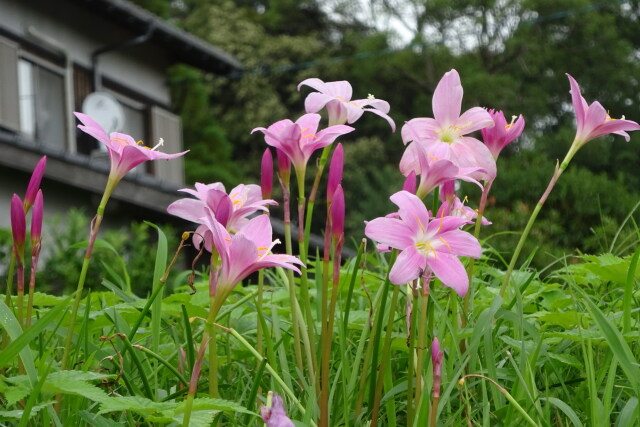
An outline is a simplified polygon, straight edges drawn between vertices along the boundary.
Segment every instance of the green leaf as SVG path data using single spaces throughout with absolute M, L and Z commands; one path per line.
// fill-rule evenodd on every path
M 78 412 L 78 414 L 89 426 L 96 427 L 118 427 L 122 426 L 122 424 L 97 414 L 84 410 Z
M 550 352 L 546 354 L 550 358 L 558 361 L 567 365 L 572 366 L 578 369 L 583 369 L 583 364 L 575 357 L 570 354 L 556 353 Z
M 634 397 L 631 397 L 622 410 L 616 422 L 615 427 L 623 427 L 628 426 L 637 425 L 636 411 L 638 404 L 638 398 Z M 635 417 L 635 422 L 633 421 Z
M 562 411 L 573 424 L 576 427 L 582 427 L 582 424 L 579 418 L 573 409 L 563 401 L 557 398 L 553 397 L 546 398 L 541 398 L 541 400 L 545 400 Z
M 20 419 L 23 415 L 24 410 L 12 410 L 8 411 L 0 411 L 0 419 Z M 29 415 L 34 416 L 42 409 L 54 402 L 47 402 L 42 404 L 33 406 Z
M 544 322 L 548 324 L 561 326 L 566 329 L 571 329 L 580 324 L 583 316 L 582 314 L 574 311 L 568 311 L 564 312 L 549 312 L 542 315 L 537 318 L 539 321 Z
M 193 400 L 193 411 L 214 410 L 249 414 L 258 415 L 248 410 L 243 406 L 231 401 L 215 398 L 197 398 Z M 186 402 L 181 402 L 175 409 L 176 414 L 184 412 Z
M 168 402 L 156 402 L 141 396 L 124 396 L 120 397 L 111 397 L 102 402 L 98 414 L 113 412 L 127 411 L 125 410 L 133 411 L 142 415 L 152 415 L 152 414 L 164 411 L 170 411 L 176 408 L 176 404 Z

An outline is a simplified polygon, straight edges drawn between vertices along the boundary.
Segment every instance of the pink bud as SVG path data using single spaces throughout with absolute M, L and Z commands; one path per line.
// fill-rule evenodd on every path
M 276 149 L 278 168 L 280 176 L 282 180 L 287 181 L 290 175 L 291 164 L 290 160 L 286 154 L 280 150 Z
M 405 180 L 403 185 L 402 190 L 407 191 L 413 194 L 415 194 L 416 190 L 416 174 L 414 170 L 412 170 L 407 176 Z
M 440 395 L 443 353 L 442 353 L 438 339 L 434 338 L 431 349 L 431 355 L 433 367 L 433 397 L 439 397 Z
M 41 182 L 45 171 L 47 157 L 43 156 L 38 162 L 35 167 L 32 174 L 25 194 L 24 201 L 24 211 L 28 212 L 34 202 L 37 193 L 40 187 Z
M 43 217 L 43 198 L 42 191 L 38 190 L 33 207 L 32 215 L 31 220 L 31 236 L 32 246 L 36 246 L 40 242 L 41 238 L 42 227 Z
M 264 152 L 262 157 L 261 168 L 261 181 L 262 199 L 270 199 L 272 194 L 273 182 L 273 157 L 271 152 L 269 148 L 266 148 Z
M 24 246 L 26 234 L 26 221 L 23 203 L 17 194 L 13 194 L 10 211 L 12 231 L 14 246 L 17 256 L 21 257 Z
M 331 231 L 334 238 L 339 239 L 344 233 L 345 205 L 344 193 L 342 186 L 338 184 L 332 198 L 333 200 L 331 206 L 331 221 L 332 227 Z
M 327 191 L 327 200 L 330 204 L 337 187 L 342 181 L 344 162 L 344 150 L 342 144 L 338 143 L 333 154 L 330 164 L 328 176 Z

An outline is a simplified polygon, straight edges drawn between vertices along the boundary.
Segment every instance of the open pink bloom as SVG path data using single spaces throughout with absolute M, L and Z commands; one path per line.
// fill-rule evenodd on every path
M 282 398 L 276 393 L 274 393 L 271 407 L 267 407 L 265 406 L 261 407 L 261 415 L 262 419 L 266 425 L 266 427 L 294 427 L 294 423 L 287 417 Z
M 574 144 L 579 148 L 587 142 L 595 138 L 611 133 L 617 134 L 623 136 L 627 142 L 631 139 L 625 131 L 629 131 L 640 130 L 640 125 L 634 121 L 623 119 L 612 119 L 602 105 L 596 101 L 589 105 L 586 100 L 582 97 L 579 86 L 575 79 L 571 75 L 567 74 L 570 84 L 570 90 L 572 101 L 576 116 L 577 130 Z
M 507 123 L 503 112 L 491 110 L 488 111 L 494 121 L 495 125 L 489 128 L 485 128 L 481 130 L 483 141 L 496 161 L 500 153 L 507 145 L 520 136 L 523 131 L 525 126 L 525 122 L 522 115 L 512 117 L 512 121 Z
M 478 212 L 470 207 L 465 205 L 456 195 L 452 198 L 448 198 L 443 201 L 437 213 L 437 217 L 449 216 L 458 217 L 466 220 L 466 224 L 473 224 L 478 215 Z M 483 216 L 481 222 L 484 226 L 493 224 L 488 219 Z
M 440 344 L 437 338 L 434 338 L 431 349 L 431 354 L 433 369 L 433 398 L 440 396 L 441 381 L 442 373 L 442 366 L 443 352 L 441 351 Z
M 402 138 L 404 143 L 418 144 L 422 147 L 422 151 L 430 154 L 439 159 L 451 160 L 458 168 L 478 168 L 483 171 L 474 173 L 474 178 L 490 180 L 495 177 L 496 171 L 495 160 L 486 146 L 474 137 L 464 136 L 478 130 L 493 126 L 494 122 L 488 112 L 482 108 L 476 107 L 470 109 L 461 114 L 463 90 L 457 70 L 453 69 L 444 75 L 435 89 L 432 101 L 432 106 L 434 118 L 416 118 L 409 121 L 402 127 Z M 401 170 L 411 170 L 411 166 L 405 164 L 413 161 L 413 154 L 407 158 L 403 156 L 401 163 Z
M 301 273 L 295 264 L 302 265 L 301 261 L 294 256 L 282 254 L 271 254 L 271 250 L 279 241 L 272 241 L 272 229 L 269 217 L 265 215 L 260 215 L 250 220 L 239 232 L 232 236 L 217 220 L 211 209 L 205 206 L 205 215 L 201 220 L 211 233 L 214 245 L 220 257 L 220 268 L 217 276 L 212 271 L 212 296 L 220 291 L 223 300 L 238 283 L 257 270 L 269 267 L 283 267 Z
M 108 136 L 106 132 L 97 122 L 90 117 L 84 114 L 76 112 L 75 115 L 83 124 L 77 126 L 86 133 L 92 136 L 105 145 L 109 153 L 111 164 L 110 178 L 119 180 L 126 175 L 127 172 L 144 162 L 151 160 L 166 160 L 176 158 L 181 156 L 189 151 L 173 154 L 168 154 L 155 150 L 163 144 L 161 140 L 159 144 L 152 148 L 144 146 L 141 141 L 136 142 L 131 136 L 121 133 L 113 132 Z
M 260 131 L 264 133 L 266 143 L 280 150 L 286 154 L 295 168 L 297 173 L 304 173 L 307 163 L 313 152 L 330 144 L 338 137 L 354 130 L 354 128 L 343 125 L 339 125 L 331 126 L 320 131 L 317 130 L 321 117 L 317 114 L 305 114 L 298 119 L 295 123 L 287 119 L 276 122 L 267 128 L 259 127 L 252 130 L 252 133 L 256 131 Z
M 365 233 L 368 237 L 384 245 L 401 250 L 390 272 L 390 281 L 397 285 L 405 284 L 420 277 L 424 270 L 429 268 L 438 279 L 446 286 L 453 288 L 462 298 L 468 290 L 468 275 L 458 256 L 481 257 L 481 247 L 477 240 L 470 234 L 459 229 L 466 221 L 465 219 L 449 216 L 435 218 L 431 220 L 429 211 L 418 197 L 406 191 L 401 191 L 392 195 L 390 199 L 399 207 L 399 218 L 385 217 L 377 218 L 367 223 Z
M 24 198 L 24 208 L 25 212 L 28 212 L 34 203 L 37 194 L 40 188 L 40 186 L 46 167 L 47 157 L 43 156 L 38 162 L 35 167 L 31 176 Z
M 482 189 L 482 185 L 472 176 L 485 171 L 479 168 L 460 168 L 451 161 L 444 159 L 440 159 L 430 153 L 423 151 L 425 147 L 418 144 L 411 144 L 406 150 L 403 158 L 405 162 L 401 164 L 401 172 L 408 177 L 412 172 L 421 177 L 415 193 L 418 197 L 423 198 L 437 187 L 449 181 L 453 181 L 458 179 L 473 183 L 477 185 Z M 414 158 L 410 161 L 409 159 L 410 155 Z
M 317 78 L 312 78 L 302 81 L 298 86 L 298 91 L 303 84 L 309 86 L 319 91 L 310 93 L 305 100 L 305 108 L 308 113 L 316 113 L 326 106 L 328 113 L 330 124 L 343 124 L 347 123 L 351 124 L 360 118 L 365 111 L 369 111 L 382 117 L 389 123 L 394 132 L 396 128 L 395 123 L 388 115 L 390 108 L 389 103 L 385 101 L 377 99 L 371 95 L 366 99 L 351 100 L 352 94 L 352 87 L 348 81 L 324 82 Z M 370 106 L 373 108 L 364 108 Z
M 224 185 L 220 182 L 209 184 L 195 183 L 195 190 L 185 189 L 180 190 L 196 197 L 196 199 L 190 198 L 179 199 L 171 204 L 167 209 L 169 213 L 187 220 L 201 224 L 196 230 L 193 238 L 195 246 L 199 247 L 204 239 L 205 248 L 210 251 L 212 242 L 212 236 L 202 220 L 206 215 L 205 208 L 211 209 L 217 221 L 231 233 L 235 233 L 248 223 L 247 216 L 259 211 L 268 211 L 267 205 L 277 205 L 273 199 L 263 200 L 261 188 L 257 185 L 251 184 L 247 185 L 241 184 L 233 188 L 227 196 Z

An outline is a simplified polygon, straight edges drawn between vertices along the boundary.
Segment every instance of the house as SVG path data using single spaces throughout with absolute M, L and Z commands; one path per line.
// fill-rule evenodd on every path
M 0 228 L 10 228 L 9 203 L 12 193 L 24 194 L 31 170 L 42 155 L 48 155 L 47 169 L 42 186 L 45 197 L 45 215 L 64 214 L 70 206 L 85 206 L 88 214 L 93 214 L 104 188 L 109 169 L 108 155 L 96 141 L 77 130 L 73 111 L 90 112 L 104 127 L 127 133 L 151 147 L 164 138 L 163 150 L 170 153 L 183 151 L 180 119 L 171 110 L 170 92 L 166 80 L 166 69 L 174 63 L 184 63 L 208 72 L 224 75 L 241 69 L 241 64 L 230 55 L 175 27 L 136 5 L 124 0 L 0 0 Z M 121 214 L 122 221 L 134 219 L 167 220 L 166 206 L 179 197 L 175 190 L 184 186 L 184 165 L 181 158 L 170 162 L 151 162 L 140 166 L 120 182 L 109 203 L 107 217 L 116 218 Z

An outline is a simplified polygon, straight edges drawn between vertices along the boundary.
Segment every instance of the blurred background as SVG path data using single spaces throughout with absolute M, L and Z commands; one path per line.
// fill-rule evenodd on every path
M 0 117 L 2 217 L 8 218 L 9 193 L 25 191 L 29 161 L 44 153 L 79 170 L 78 177 L 96 170 L 101 153 L 74 133 L 74 124 L 46 111 L 84 111 L 86 97 L 100 91 L 96 113 L 142 140 L 156 140 L 158 135 L 176 135 L 166 151 L 192 150 L 175 170 L 146 169 L 129 178 L 130 187 L 113 197 L 119 204 L 114 227 L 144 218 L 171 224 L 179 230 L 190 227 L 163 215 L 168 200 L 179 198 L 176 189 L 196 182 L 223 181 L 228 189 L 239 183 L 259 182 L 259 160 L 266 145 L 259 134 L 250 135 L 250 130 L 286 118 L 294 120 L 304 113 L 304 98 L 310 89 L 296 90 L 297 83 L 312 76 L 326 81 L 349 80 L 358 99 L 372 94 L 389 102 L 398 131 L 394 135 L 385 121 L 366 113 L 356 124 L 357 131 L 341 139 L 346 153 L 344 185 L 346 191 L 348 240 L 358 242 L 363 236 L 364 221 L 392 211 L 388 196 L 401 188 L 403 180 L 397 165 L 404 148 L 398 132 L 406 119 L 431 116 L 431 95 L 442 74 L 454 67 L 459 71 L 465 92 L 462 110 L 474 106 L 504 110 L 505 116 L 523 114 L 527 123 L 523 136 L 502 152 L 486 215 L 494 223 L 482 233 L 497 263 L 501 255 L 510 253 L 530 213 L 547 184 L 557 160 L 562 160 L 573 138 L 576 126 L 565 72 L 575 76 L 587 101 L 599 100 L 613 116 L 639 121 L 640 1 L 534 0 L 270 0 L 215 1 L 211 0 L 67 0 L 61 2 L 0 0 L 0 51 L 17 61 L 17 71 L 0 71 L 0 83 L 8 78 L 31 82 L 10 93 L 21 107 L 12 119 L 4 84 Z M 635 207 L 640 195 L 640 137 L 631 133 L 631 142 L 610 135 L 588 143 L 578 154 L 549 199 L 529 239 L 528 252 L 535 251 L 534 265 L 545 268 L 555 258 L 580 252 L 597 253 L 608 250 L 625 256 L 637 241 Z M 92 216 L 100 185 L 78 184 L 53 168 L 42 185 L 47 203 L 47 186 L 70 186 Z M 471 207 L 477 207 L 478 189 L 463 185 L 460 196 L 468 196 Z M 47 88 L 47 96 L 29 95 L 31 88 Z M 316 207 L 317 224 L 324 224 L 323 207 Z M 4 147 L 23 149 L 9 160 Z M 59 140 L 45 138 L 50 128 L 61 135 Z M 109 106 L 108 97 L 113 97 L 119 107 Z M 50 118 L 50 127 L 37 127 Z M 127 123 L 119 117 L 136 117 Z M 56 214 L 64 215 L 62 202 Z

